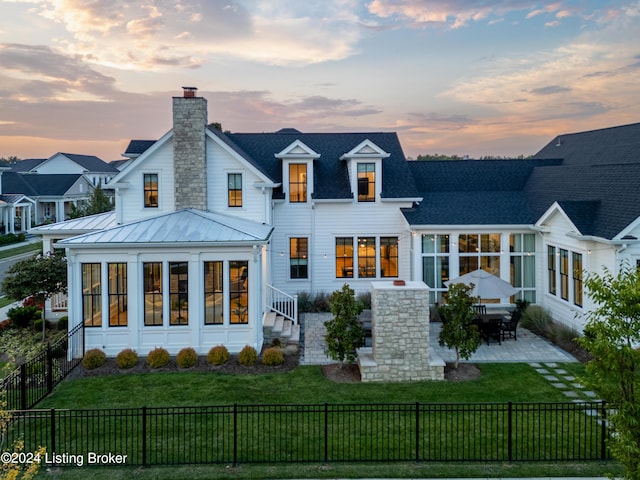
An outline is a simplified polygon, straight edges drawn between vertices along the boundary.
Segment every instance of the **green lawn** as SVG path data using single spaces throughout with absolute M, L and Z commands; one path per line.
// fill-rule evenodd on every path
M 335 383 L 325 379 L 319 366 L 301 366 L 292 372 L 257 375 L 231 375 L 212 372 L 127 374 L 66 380 L 56 387 L 53 394 L 38 404 L 38 408 L 66 408 L 70 409 L 157 406 L 189 406 L 234 404 L 301 404 L 334 403 L 437 403 L 508 402 L 564 402 L 568 399 L 532 368 L 525 364 L 480 364 L 481 376 L 477 380 L 461 382 L 417 382 L 374 384 L 357 383 L 353 384 Z M 567 364 L 567 370 L 578 374 L 583 367 L 579 364 Z
M 42 242 L 37 242 L 35 243 L 31 243 L 0 251 L 0 259 L 4 258 L 8 258 L 14 256 L 24 253 L 30 252 L 34 252 L 34 253 L 42 251 Z

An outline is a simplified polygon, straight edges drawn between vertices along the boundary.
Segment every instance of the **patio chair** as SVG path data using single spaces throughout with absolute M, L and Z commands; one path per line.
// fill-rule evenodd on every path
M 496 341 L 500 346 L 502 336 L 501 327 L 501 323 L 500 319 L 490 319 L 482 322 L 482 327 L 484 332 L 484 336 L 488 346 L 491 341 Z
M 501 328 L 502 340 L 504 340 L 507 335 L 517 341 L 517 328 L 521 315 L 521 311 L 515 310 L 508 319 L 501 324 Z
M 473 307 L 475 315 L 480 317 L 484 315 L 486 315 L 487 311 L 486 310 L 486 305 L 473 305 Z

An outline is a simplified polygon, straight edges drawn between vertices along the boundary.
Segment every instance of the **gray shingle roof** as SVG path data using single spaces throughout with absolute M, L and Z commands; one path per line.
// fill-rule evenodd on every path
M 157 141 L 155 140 L 131 140 L 128 145 L 123 155 L 128 156 L 137 156 L 143 153 Z
M 60 153 L 81 166 L 86 170 L 90 172 L 99 172 L 118 173 L 118 169 L 95 156 L 91 155 L 83 155 L 64 153 Z
M 246 158 L 276 183 L 282 182 L 281 160 L 277 159 L 276 155 L 298 139 L 310 148 L 321 155 L 319 159 L 314 160 L 314 199 L 334 199 L 353 198 L 346 163 L 340 157 L 368 139 L 391 156 L 383 160 L 383 183 L 382 194 L 383 198 L 416 198 L 418 194 L 412 179 L 398 138 L 395 133 L 366 132 L 362 133 L 301 133 L 293 129 L 284 129 L 274 133 L 216 133 L 220 137 L 225 136 Z
M 1 174 L 2 188 L 2 192 L 6 194 L 23 194 L 31 197 L 40 196 L 62 196 L 83 176 L 80 174 L 25 174 L 9 171 Z
M 40 159 L 24 159 L 17 162 L 11 166 L 11 171 L 18 172 L 28 172 L 48 159 L 42 158 Z

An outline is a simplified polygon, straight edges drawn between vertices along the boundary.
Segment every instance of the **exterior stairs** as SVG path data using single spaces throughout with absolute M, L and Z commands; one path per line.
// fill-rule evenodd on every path
M 292 320 L 287 319 L 283 316 L 276 313 L 276 312 L 271 311 L 263 313 L 263 330 L 264 344 L 270 344 L 274 339 L 279 339 L 282 344 L 298 344 L 300 340 L 300 324 L 294 324 Z

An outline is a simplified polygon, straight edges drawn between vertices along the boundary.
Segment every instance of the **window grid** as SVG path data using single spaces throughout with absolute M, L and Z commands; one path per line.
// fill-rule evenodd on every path
M 144 297 L 144 326 L 163 326 L 162 311 L 163 307 L 162 290 L 162 262 L 144 262 L 143 267 Z
M 230 261 L 229 266 L 230 303 L 231 303 L 230 324 L 248 324 L 248 319 L 249 300 L 248 293 L 248 261 Z
M 144 182 L 144 208 L 158 208 L 158 174 L 143 174 Z
M 228 174 L 228 207 L 242 207 L 242 174 L 237 173 Z
M 303 203 L 307 202 L 307 164 L 289 164 L 289 195 L 291 203 Z
M 512 286 L 521 290 L 512 298 L 515 300 L 525 300 L 530 303 L 536 303 L 535 274 L 535 234 L 512 234 L 510 237 L 510 277 Z
M 398 277 L 398 260 L 399 256 L 398 251 L 398 237 L 380 237 L 380 276 L 384 278 L 393 277 Z
M 301 238 L 290 238 L 290 279 L 308 279 L 308 239 L 303 237 Z
M 206 261 L 204 264 L 204 297 L 205 325 L 220 325 L 224 323 L 224 314 L 223 310 L 224 300 L 223 273 L 223 261 Z
M 171 309 L 170 316 L 170 325 L 188 325 L 188 262 L 169 262 L 169 304 Z
M 353 237 L 338 237 L 336 240 L 336 278 L 353 278 Z
M 375 237 L 358 237 L 358 278 L 376 278 L 376 241 Z
M 375 163 L 358 163 L 357 170 L 357 180 L 358 202 L 375 202 Z
M 81 268 L 82 272 L 82 287 L 83 309 L 83 322 L 86 327 L 100 327 L 102 324 L 101 298 L 102 300 L 101 289 L 101 263 L 83 263 Z
M 559 249 L 560 259 L 560 292 L 562 300 L 569 300 L 569 259 L 568 250 L 563 249 Z
M 572 260 L 573 282 L 573 291 L 574 305 L 582 307 L 583 305 L 583 275 L 582 254 L 572 252 Z
M 127 326 L 128 322 L 127 301 L 128 303 L 127 292 L 127 263 L 109 263 L 108 266 L 109 281 L 108 285 L 109 311 L 109 327 Z
M 447 287 L 443 284 L 450 279 L 449 266 L 450 240 L 450 234 L 437 235 L 435 234 L 424 234 L 422 237 L 422 262 L 423 266 L 422 275 L 423 280 L 430 288 L 430 303 L 433 304 L 442 302 L 443 293 L 447 291 Z
M 553 246 L 548 246 L 547 255 L 548 280 L 549 288 L 549 293 L 555 295 L 557 291 L 556 282 L 556 248 Z

